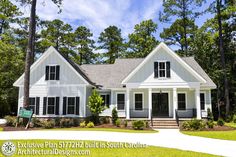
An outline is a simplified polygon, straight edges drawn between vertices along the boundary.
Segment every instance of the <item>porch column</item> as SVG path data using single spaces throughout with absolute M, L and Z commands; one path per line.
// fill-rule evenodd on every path
M 126 119 L 130 119 L 130 90 L 128 87 L 126 90 Z
M 152 90 L 150 87 L 148 90 L 148 118 L 150 121 L 152 114 Z
M 177 89 L 175 88 L 173 88 L 173 119 L 177 119 L 176 118 L 175 112 L 177 108 Z
M 200 88 L 198 87 L 196 88 L 195 89 L 195 99 L 196 109 L 197 115 L 197 119 L 201 119 L 201 112 L 200 97 Z

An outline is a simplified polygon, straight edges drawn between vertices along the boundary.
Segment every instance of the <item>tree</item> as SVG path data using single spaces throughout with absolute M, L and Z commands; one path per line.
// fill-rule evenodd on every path
M 173 17 L 177 17 L 177 19 L 180 19 L 182 23 L 183 32 L 183 36 L 184 50 L 186 56 L 188 56 L 188 39 L 190 36 L 189 32 L 188 34 L 189 21 L 194 21 L 196 17 L 197 17 L 203 12 L 196 11 L 196 7 L 200 7 L 202 4 L 204 0 L 163 0 L 163 8 L 164 6 L 163 12 L 160 12 L 160 21 L 163 22 L 167 22 L 171 21 Z
M 0 41 L 0 59 L 1 57 L 0 64 L 0 112 L 0 117 L 3 117 L 8 114 L 16 114 L 17 112 L 17 102 L 18 92 L 17 88 L 13 87 L 12 85 L 17 78 L 22 74 L 23 70 L 24 60 L 23 62 L 24 54 L 17 46 L 17 45 L 12 44 L 14 43 L 14 38 L 9 35 L 4 33 L 1 40 Z
M 100 112 L 101 114 L 103 110 L 104 111 L 106 108 L 103 104 L 104 102 L 102 98 L 95 89 L 92 91 L 92 95 L 90 96 L 89 97 L 89 102 L 88 106 L 92 114 L 93 118 L 95 124 L 98 124 L 98 119 Z
M 30 16 L 29 21 L 29 33 L 28 37 L 27 50 L 25 60 L 24 80 L 24 94 L 23 105 L 26 109 L 29 105 L 29 93 L 30 75 L 30 67 L 33 61 L 35 49 L 35 40 L 36 22 L 36 6 L 37 0 L 20 0 L 20 1 L 22 5 L 27 4 L 31 4 Z M 61 0 L 52 0 L 55 4 L 59 5 L 61 4 Z
M 230 110 L 229 93 L 229 87 L 228 83 L 227 72 L 225 60 L 225 54 L 223 44 L 224 44 L 223 42 L 223 38 L 222 21 L 222 10 L 221 12 L 222 7 L 223 3 L 222 5 L 222 0 L 216 0 L 216 7 L 217 13 L 216 13 L 218 24 L 219 41 L 218 48 L 219 46 L 219 50 L 221 61 L 222 67 L 224 78 L 224 94 L 226 106 L 226 115 L 228 115 Z M 225 1 L 225 5 L 227 5 L 227 2 L 229 1 Z
M 139 24 L 136 24 L 134 28 L 134 32 L 130 34 L 129 33 L 128 49 L 132 50 L 131 51 L 127 53 L 127 57 L 146 57 L 153 49 L 157 44 L 158 42 L 155 38 L 153 34 L 154 33 L 156 32 L 157 26 L 152 20 L 145 20 L 147 21 L 143 21 Z
M 83 26 L 79 26 L 74 33 L 75 35 L 75 42 L 76 48 L 78 52 L 74 55 L 75 61 L 80 64 L 88 64 L 93 63 L 95 56 L 93 52 L 94 45 L 95 41 L 90 38 L 93 36 L 93 35 L 88 28 L 87 28 Z M 77 55 L 78 53 L 79 57 L 78 59 Z
M 185 38 L 185 33 L 183 27 L 182 27 L 184 24 L 183 20 L 179 19 L 175 19 L 177 20 L 168 28 L 164 28 L 164 30 L 160 35 L 161 39 L 162 37 L 166 43 L 166 44 L 171 45 L 178 45 L 180 48 L 179 54 L 180 52 L 180 54 L 184 52 L 185 42 L 184 36 Z M 186 20 L 187 25 L 186 29 L 186 33 L 190 36 L 187 37 L 187 44 L 190 45 L 190 43 L 194 41 L 194 36 L 196 29 L 197 31 L 197 26 L 195 24 L 193 20 Z
M 0 35 L 5 31 L 3 30 L 7 30 L 9 28 L 9 24 L 15 21 L 17 16 L 21 15 L 21 13 L 17 7 L 17 6 L 13 4 L 10 0 L 1 0 L 0 3 Z
M 66 24 L 62 21 L 58 19 L 56 19 L 52 21 L 46 21 L 45 24 L 45 29 L 41 31 L 41 35 L 42 41 L 41 39 L 40 45 L 41 49 L 45 49 L 44 50 L 50 46 L 54 46 L 55 48 L 68 56 L 69 56 L 69 52 L 70 52 L 73 46 L 74 40 L 74 36 L 72 32 L 72 27 L 68 24 Z
M 120 29 L 115 26 L 110 26 L 104 30 L 100 35 L 98 41 L 101 45 L 97 47 L 99 48 L 97 49 L 104 49 L 108 51 L 104 53 L 104 57 L 109 58 L 106 61 L 106 63 L 110 63 L 110 64 L 114 63 L 115 59 L 120 57 L 121 54 L 124 50 L 123 38 L 121 36 L 121 29 Z

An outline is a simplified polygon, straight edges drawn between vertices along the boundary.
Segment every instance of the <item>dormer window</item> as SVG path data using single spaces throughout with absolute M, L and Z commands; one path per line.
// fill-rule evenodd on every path
M 170 78 L 170 62 L 168 61 L 157 61 L 159 62 L 154 62 L 154 78 Z
M 45 76 L 45 80 L 59 80 L 60 72 L 60 66 L 58 65 L 48 65 L 47 67 L 46 65 Z

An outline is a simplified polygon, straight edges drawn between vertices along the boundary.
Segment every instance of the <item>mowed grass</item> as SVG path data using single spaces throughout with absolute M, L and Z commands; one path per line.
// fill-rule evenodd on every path
M 101 131 L 116 132 L 134 133 L 156 133 L 159 131 L 155 130 L 136 130 L 126 129 L 116 128 L 118 129 L 114 128 L 83 128 L 73 127 L 71 128 L 59 128 L 47 129 L 43 129 L 45 132 L 45 130 L 52 131 Z
M 181 132 L 188 135 L 197 136 L 211 138 L 226 140 L 232 140 L 236 141 L 236 130 L 231 130 L 233 131 L 183 131 Z
M 59 142 L 77 142 L 86 144 L 91 144 L 92 147 L 94 142 L 106 145 L 106 147 L 104 148 L 76 148 L 57 148 L 60 150 L 68 150 L 66 151 L 75 150 L 85 150 L 90 151 L 88 156 L 91 157 L 132 157 L 175 157 L 179 156 L 184 157 L 213 157 L 216 155 L 212 155 L 208 154 L 189 151 L 185 151 L 176 149 L 167 148 L 150 146 L 145 147 L 141 148 L 107 148 L 107 142 L 97 141 L 69 141 L 49 140 L 13 140 L 16 146 L 20 143 L 31 143 L 31 144 L 48 142 L 51 143 L 55 143 L 59 144 Z M 119 143 L 109 142 L 109 145 L 113 145 L 115 144 L 122 145 L 126 145 L 123 143 Z M 16 154 L 16 153 L 20 153 L 19 152 L 15 152 L 13 156 L 21 156 Z M 39 155 L 26 155 L 30 157 L 32 156 L 36 157 Z M 20 152 L 20 150 L 17 146 L 16 150 Z M 50 149 L 48 148 L 40 148 L 46 150 Z M 4 141 L 0 141 L 1 146 Z M 70 155 L 73 156 L 79 156 L 77 155 Z M 37 150 L 41 150 L 38 147 Z M 64 156 L 66 155 L 62 155 L 60 156 Z

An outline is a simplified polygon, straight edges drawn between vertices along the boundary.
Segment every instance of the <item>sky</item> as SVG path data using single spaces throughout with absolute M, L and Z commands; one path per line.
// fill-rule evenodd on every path
M 162 0 L 63 0 L 62 7 L 61 5 L 62 11 L 59 15 L 58 13 L 59 9 L 51 0 L 38 0 L 37 7 L 37 15 L 43 20 L 48 20 L 59 19 L 65 22 L 70 24 L 74 29 L 81 25 L 88 27 L 94 35 L 94 39 L 96 40 L 101 32 L 110 25 L 114 25 L 121 29 L 123 38 L 127 39 L 128 35 L 133 32 L 134 26 L 144 20 L 152 19 L 156 23 L 158 24 L 158 28 L 155 34 L 156 38 L 161 41 L 159 35 L 163 30 L 163 28 L 168 28 L 171 24 L 161 23 L 158 19 L 159 13 L 162 9 Z M 200 26 L 209 18 L 213 16 L 209 14 L 205 14 L 205 15 L 196 20 L 196 25 Z M 24 16 L 29 16 L 29 5 L 24 7 L 20 7 L 21 11 L 25 13 Z M 206 8 L 210 3 L 209 0 L 202 8 Z

